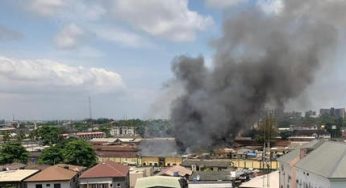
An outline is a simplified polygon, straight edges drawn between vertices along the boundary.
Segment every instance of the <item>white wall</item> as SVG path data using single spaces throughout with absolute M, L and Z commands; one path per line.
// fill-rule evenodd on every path
M 80 184 L 112 184 L 112 178 L 89 178 L 87 179 L 80 179 Z
M 42 188 L 54 188 L 54 184 L 61 184 L 61 188 L 74 188 L 75 186 L 75 184 L 73 184 L 71 185 L 70 181 L 67 181 L 63 182 L 28 182 L 27 184 L 27 188 L 36 188 L 36 184 L 42 184 Z M 47 186 L 48 183 L 51 186 Z
M 304 188 L 306 184 L 308 186 L 306 187 L 321 188 L 333 188 L 335 187 L 331 187 L 331 185 L 330 181 L 326 178 L 310 172 L 305 171 L 301 169 L 297 168 L 297 180 L 299 181 L 297 184 L 297 188 Z M 318 165 L 317 163 L 316 165 Z
M 342 179 L 338 180 L 331 180 L 331 188 L 345 188 L 346 186 L 346 179 Z

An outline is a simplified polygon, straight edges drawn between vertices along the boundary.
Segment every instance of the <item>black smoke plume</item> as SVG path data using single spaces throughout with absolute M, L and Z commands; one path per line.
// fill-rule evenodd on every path
M 278 13 L 265 13 L 257 7 L 249 8 L 226 19 L 223 25 L 223 33 L 221 37 L 211 43 L 216 52 L 213 61 L 213 68 L 206 68 L 203 57 L 194 58 L 185 56 L 176 57 L 173 62 L 172 69 L 175 76 L 175 81 L 183 85 L 184 93 L 172 102 L 171 119 L 174 126 L 176 140 L 185 148 L 194 149 L 205 149 L 216 145 L 229 144 L 240 131 L 246 129 L 256 121 L 260 113 L 268 106 L 275 108 L 284 108 L 285 103 L 289 100 L 299 96 L 314 80 L 314 74 L 332 53 L 337 46 L 338 34 L 344 27 L 346 2 L 335 0 L 326 1 L 304 0 L 283 0 L 284 8 Z

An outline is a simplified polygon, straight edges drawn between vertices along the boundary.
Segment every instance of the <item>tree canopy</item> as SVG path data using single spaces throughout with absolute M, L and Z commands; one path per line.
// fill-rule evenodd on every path
M 18 162 L 26 163 L 28 159 L 28 153 L 24 147 L 22 146 L 20 142 L 12 141 L 10 141 L 3 144 L 0 149 L 0 164 L 5 164 L 9 163 Z
M 41 154 L 39 159 L 39 163 L 43 164 L 47 164 L 52 165 L 62 162 L 63 162 L 63 158 L 61 150 L 62 149 L 58 146 L 51 146 L 51 147 L 44 149 Z
M 90 144 L 83 140 L 79 139 L 80 140 L 73 140 L 69 142 L 68 141 L 62 150 L 61 149 L 63 159 L 65 163 L 70 164 L 84 166 L 89 167 L 95 164 L 97 160 L 96 155 Z
M 52 145 L 58 143 L 60 140 L 61 142 L 61 137 L 62 131 L 59 127 L 47 125 L 45 125 L 37 129 L 37 135 L 40 139 L 41 140 L 43 145 Z

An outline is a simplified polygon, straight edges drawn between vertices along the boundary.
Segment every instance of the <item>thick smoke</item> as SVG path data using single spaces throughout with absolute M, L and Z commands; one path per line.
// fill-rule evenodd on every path
M 283 108 L 287 101 L 300 95 L 313 80 L 315 72 L 337 46 L 338 33 L 344 26 L 345 15 L 343 12 L 346 7 L 345 1 L 286 0 L 283 9 L 277 14 L 263 12 L 256 7 L 247 9 L 227 19 L 223 25 L 223 35 L 212 44 L 216 51 L 213 61 L 214 68 L 210 69 L 206 68 L 203 57 L 192 58 L 185 56 L 177 57 L 173 62 L 172 68 L 177 82 L 182 84 L 184 88 L 184 94 L 177 98 L 172 104 L 171 119 L 174 126 L 176 138 L 184 148 L 197 149 L 205 149 L 211 146 L 231 143 L 240 130 L 247 129 L 258 117 L 267 105 L 277 108 Z

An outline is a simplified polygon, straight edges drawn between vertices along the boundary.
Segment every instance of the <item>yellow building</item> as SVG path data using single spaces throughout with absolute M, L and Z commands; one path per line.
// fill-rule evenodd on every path
M 248 168 L 259 169 L 268 168 L 265 166 L 267 165 L 263 163 L 263 161 L 256 160 L 242 159 L 231 159 L 231 162 L 232 166 L 239 168 Z M 270 169 L 275 169 L 273 170 L 279 169 L 279 162 L 277 161 L 271 161 L 271 164 L 269 165 Z
M 169 156 L 165 157 L 153 156 L 142 156 L 141 158 L 141 162 L 142 166 L 167 166 L 180 165 L 182 162 L 182 158 L 178 156 Z

